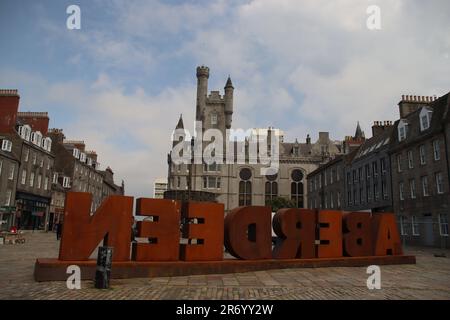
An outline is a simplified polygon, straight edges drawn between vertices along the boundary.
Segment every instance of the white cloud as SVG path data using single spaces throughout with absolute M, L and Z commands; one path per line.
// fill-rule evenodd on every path
M 101 162 L 112 167 L 118 179 L 124 177 L 130 195 L 150 195 L 153 179 L 167 173 L 166 157 L 171 131 L 182 112 L 185 125 L 192 127 L 195 110 L 195 65 L 188 65 L 192 73 L 185 75 L 186 83 L 170 85 L 156 93 L 127 82 L 131 74 L 142 77 L 142 73 L 152 81 L 160 77 L 155 68 L 170 70 L 174 58 L 190 63 L 209 65 L 211 70 L 210 90 L 222 89 L 227 75 L 231 74 L 235 90 L 233 126 L 245 128 L 273 125 L 285 131 L 288 139 L 304 139 L 309 132 L 315 140 L 318 131 L 330 131 L 332 138 L 339 139 L 354 132 L 357 119 L 369 136 L 372 120 L 393 120 L 398 117 L 397 102 L 402 94 L 439 95 L 449 91 L 450 51 L 449 19 L 450 1 L 337 0 L 297 0 L 209 1 L 202 4 L 167 4 L 159 0 L 127 2 L 114 0 L 108 8 L 116 19 L 116 24 L 92 31 L 66 34 L 44 19 L 42 26 L 50 36 L 48 42 L 49 48 L 63 38 L 80 47 L 80 52 L 67 58 L 70 63 L 86 63 L 86 57 L 90 58 L 97 77 L 94 81 L 75 80 L 52 83 L 47 78 L 11 72 L 25 88 L 23 103 L 58 104 L 73 121 L 64 129 L 72 138 L 85 138 L 90 146 L 98 151 Z M 382 30 L 372 32 L 366 28 L 366 9 L 371 3 L 381 7 Z M 3 79 L 12 79 L 3 73 Z
M 21 95 L 20 110 L 41 111 L 49 111 L 50 127 L 63 128 L 66 138 L 85 140 L 87 150 L 95 150 L 98 154 L 98 159 L 103 169 L 109 166 L 114 170 L 116 183 L 120 184 L 121 180 L 125 180 L 127 194 L 135 196 L 152 196 L 153 179 L 167 176 L 167 154 L 171 146 L 171 134 L 182 112 L 185 125 L 189 129 L 193 127 L 194 116 L 192 112 L 195 99 L 195 87 L 168 88 L 153 96 L 147 94 L 140 88 L 131 93 L 125 93 L 123 88 L 112 83 L 108 74 L 100 74 L 95 83 L 65 82 L 51 83 L 39 76 L 13 71 L 0 74 L 0 86 L 5 87 L 6 83 L 21 83 L 19 90 Z

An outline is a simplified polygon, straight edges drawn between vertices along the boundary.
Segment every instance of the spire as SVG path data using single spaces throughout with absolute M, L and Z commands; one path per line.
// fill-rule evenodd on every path
M 230 77 L 229 75 L 226 83 L 225 88 L 229 88 L 230 87 L 234 89 L 234 86 L 233 88 L 232 82 Z
M 180 117 L 175 129 L 184 129 L 183 119 L 182 118 L 182 114 L 180 114 Z
M 356 139 L 360 138 L 364 138 L 364 134 L 361 129 L 359 122 L 358 120 L 357 125 L 357 126 L 354 138 Z

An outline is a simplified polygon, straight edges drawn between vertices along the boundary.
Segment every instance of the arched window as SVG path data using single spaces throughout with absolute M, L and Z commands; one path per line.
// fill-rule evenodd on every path
M 252 175 L 251 170 L 247 168 L 244 168 L 240 170 L 239 176 L 241 180 L 239 183 L 239 206 L 248 206 L 252 204 L 252 185 L 250 179 Z
M 278 185 L 276 181 L 275 181 L 277 178 L 277 174 L 273 175 L 267 176 L 267 180 L 265 184 L 265 203 L 267 206 L 270 202 L 271 201 L 278 196 Z
M 304 206 L 304 199 L 303 197 L 304 193 L 304 189 L 302 181 L 303 179 L 303 173 L 298 169 L 292 171 L 291 176 L 292 181 L 291 184 L 291 200 L 293 200 L 296 205 L 297 208 L 303 208 Z

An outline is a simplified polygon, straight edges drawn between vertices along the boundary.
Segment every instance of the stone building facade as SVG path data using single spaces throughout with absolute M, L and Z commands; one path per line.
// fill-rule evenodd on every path
M 405 243 L 413 245 L 422 245 L 440 247 L 449 247 L 448 224 L 450 204 L 448 144 L 449 102 L 449 93 L 438 99 L 431 97 L 404 96 L 399 104 L 399 109 L 401 118 L 395 122 L 390 150 L 392 173 L 393 203 L 395 211 L 397 215 L 402 237 Z
M 328 209 L 341 210 L 344 205 L 344 199 L 345 195 L 344 190 L 344 170 L 347 157 L 343 155 L 339 155 L 334 159 L 321 166 L 312 172 L 307 176 L 308 200 L 308 208 L 313 209 Z
M 122 184 L 120 186 L 115 184 L 114 181 L 114 174 L 113 170 L 109 167 L 107 167 L 107 169 L 103 171 L 99 171 L 103 178 L 102 195 L 103 200 L 106 196 L 115 195 L 124 195 L 125 193 L 125 187 L 124 182 L 122 179 Z
M 330 195 L 339 192 L 345 196 L 341 199 L 343 211 L 393 212 L 397 215 L 400 232 L 405 244 L 449 248 L 448 226 L 450 203 L 450 97 L 450 93 L 438 98 L 433 97 L 411 96 L 403 96 L 399 104 L 400 119 L 393 124 L 389 121 L 375 122 L 372 128 L 372 137 L 351 152 L 320 167 L 308 176 L 309 208 L 331 208 Z M 334 178 L 334 183 L 330 183 L 331 171 L 338 169 L 341 164 L 345 180 L 338 183 Z
M 153 185 L 153 197 L 157 199 L 163 199 L 164 197 L 164 192 L 167 191 L 168 187 L 167 178 L 156 178 Z
M 92 194 L 92 202 L 91 211 L 94 212 L 100 205 L 103 199 L 103 175 L 97 170 L 98 166 L 96 158 L 88 157 L 85 149 L 85 145 L 84 141 L 74 140 L 66 140 L 62 129 L 50 129 L 49 134 L 54 142 L 53 152 L 54 152 L 56 159 L 52 183 L 61 185 L 66 191 L 83 192 L 88 192 Z
M 222 164 L 175 164 L 172 160 L 172 154 L 168 155 L 168 176 L 169 190 L 168 194 L 178 190 L 188 190 L 190 185 L 192 191 L 201 191 L 214 193 L 218 202 L 224 203 L 226 212 L 238 206 L 249 205 L 266 205 L 272 198 L 281 197 L 294 201 L 297 207 L 307 207 L 307 199 L 306 176 L 320 165 L 342 153 L 342 142 L 330 140 L 328 132 L 320 132 L 318 140 L 313 143 L 308 135 L 305 142 L 285 142 L 282 133 L 279 133 L 279 169 L 276 174 L 268 175 L 263 175 L 260 169 L 267 167 L 261 163 L 252 163 L 248 157 L 244 163 Z M 197 68 L 197 93 L 196 120 L 201 124 L 202 132 L 208 129 L 218 129 L 225 138 L 226 130 L 232 127 L 233 102 L 234 88 L 230 78 L 227 79 L 223 97 L 218 90 L 208 93 L 209 68 L 203 66 Z M 250 133 L 256 135 L 264 133 L 279 132 L 272 128 L 266 129 L 255 129 Z M 175 129 L 185 129 L 181 117 Z M 243 144 L 248 147 L 248 138 Z M 176 145 L 179 141 L 175 141 L 172 145 Z M 270 144 L 268 150 L 271 150 Z
M 16 154 L 12 152 L 13 148 L 12 141 L 10 141 L 8 137 L 0 135 L 0 231 L 8 230 L 14 224 L 16 208 L 15 205 L 15 199 L 18 173 L 20 162 Z
M 51 188 L 51 194 L 50 212 L 49 217 L 48 230 L 56 230 L 56 224 L 63 223 L 64 219 L 65 198 L 65 194 L 66 190 L 58 183 L 53 183 L 52 181 Z
M 124 194 L 124 181 L 120 187 L 114 184 L 113 173 L 109 167 L 104 171 L 100 171 L 96 152 L 85 150 L 85 145 L 83 141 L 70 141 L 65 139 L 62 129 L 48 129 L 49 117 L 47 112 L 18 112 L 20 97 L 16 89 L 0 89 L 0 230 L 7 229 L 13 226 L 24 229 L 52 229 L 54 224 L 62 220 L 64 209 L 65 193 L 69 191 L 88 192 L 93 195 L 92 211 L 97 210 L 105 196 L 113 194 Z
M 3 123 L 0 129 L 3 131 L 2 135 L 12 143 L 11 153 L 17 158 L 19 162 L 17 172 L 15 203 L 15 223 L 19 228 L 28 229 L 45 229 L 48 222 L 48 218 L 51 195 L 50 185 L 54 162 L 54 156 L 52 153 L 52 141 L 50 137 L 46 136 L 48 121 L 48 114 L 45 112 L 18 112 L 20 97 L 16 90 L 0 90 L 0 108 L 5 119 L 11 119 L 8 126 Z
M 346 136 L 343 142 L 343 154 L 338 156 L 325 164 L 321 165 L 307 176 L 308 200 L 308 207 L 312 209 L 331 209 L 342 210 L 348 206 L 346 195 L 346 173 L 360 146 L 366 142 L 365 135 L 361 128 L 358 121 L 354 136 Z
M 345 198 L 345 203 L 344 210 L 349 211 L 360 211 L 365 210 L 373 212 L 392 212 L 391 181 L 391 177 L 390 160 L 388 152 L 391 133 L 392 135 L 392 123 L 388 121 L 381 122 L 376 120 L 372 128 L 372 137 L 364 142 L 355 153 L 351 160 L 345 168 L 345 182 L 344 186 Z

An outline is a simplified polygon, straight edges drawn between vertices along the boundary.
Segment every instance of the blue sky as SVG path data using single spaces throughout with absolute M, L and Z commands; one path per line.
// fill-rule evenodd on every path
M 231 75 L 235 89 L 233 126 L 243 128 L 275 126 L 285 131 L 287 140 L 304 141 L 308 133 L 315 139 L 320 131 L 330 131 L 332 139 L 341 139 L 353 133 L 358 119 L 368 137 L 373 120 L 394 120 L 398 117 L 397 104 L 402 94 L 429 95 L 442 95 L 450 90 L 450 23 L 448 17 L 450 6 L 449 1 L 327 0 L 169 1 L 148 0 L 30 1 L 1 0 L 0 5 L 0 35 L 2 42 L 0 57 L 0 87 L 20 89 L 22 111 L 48 111 L 51 119 L 50 126 L 64 129 L 67 138 L 85 140 L 88 149 L 95 149 L 103 166 L 112 166 L 118 180 L 125 178 L 128 194 L 138 196 L 151 195 L 153 178 L 167 175 L 166 154 L 169 150 L 171 132 L 182 112 L 187 126 L 192 126 L 195 107 L 195 67 L 202 64 L 211 67 L 209 90 L 223 90 L 227 76 Z M 81 7 L 81 30 L 67 30 L 66 25 L 66 9 L 71 3 Z M 366 28 L 367 7 L 373 3 L 381 8 L 381 30 L 371 31 Z

